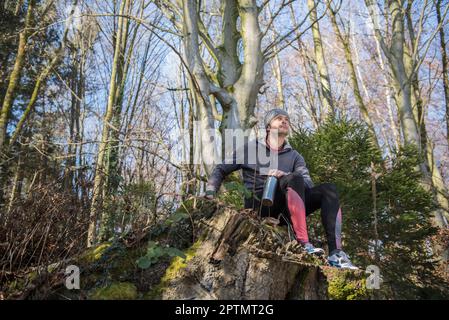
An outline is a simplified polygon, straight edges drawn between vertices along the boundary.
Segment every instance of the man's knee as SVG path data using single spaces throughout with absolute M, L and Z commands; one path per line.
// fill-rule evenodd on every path
M 321 188 L 325 191 L 325 194 L 328 194 L 338 196 L 338 193 L 336 185 L 333 183 L 323 183 L 325 184 L 321 184 Z
M 336 191 L 337 189 L 336 185 L 333 183 L 326 183 L 322 184 L 322 186 L 330 190 Z
M 289 187 L 288 186 L 295 188 L 296 187 L 300 187 L 304 185 L 304 179 L 301 173 L 297 172 L 295 172 L 288 174 L 289 175 L 282 177 L 285 179 L 281 180 L 281 185 L 285 187 Z
M 287 174 L 287 179 L 290 181 L 304 181 L 304 179 L 301 173 L 297 172 L 293 172 L 288 175 Z

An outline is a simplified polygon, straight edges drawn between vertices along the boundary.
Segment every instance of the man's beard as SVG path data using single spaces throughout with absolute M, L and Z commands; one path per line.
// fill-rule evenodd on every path
M 275 137 L 282 137 L 280 136 L 287 137 L 289 134 L 290 130 L 288 129 L 281 129 L 277 128 L 279 129 L 272 129 L 270 130 L 271 134 Z

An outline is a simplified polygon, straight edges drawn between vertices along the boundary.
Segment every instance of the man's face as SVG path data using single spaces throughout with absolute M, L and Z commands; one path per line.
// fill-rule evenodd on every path
M 270 125 L 270 130 L 276 131 L 277 129 L 278 134 L 281 135 L 287 136 L 289 133 L 290 125 L 289 118 L 284 115 L 280 115 L 271 120 Z

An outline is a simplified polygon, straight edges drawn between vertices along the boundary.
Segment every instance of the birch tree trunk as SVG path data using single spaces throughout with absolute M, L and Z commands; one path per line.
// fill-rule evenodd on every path
M 20 189 L 23 178 L 23 165 L 24 165 L 22 152 L 21 154 L 20 152 L 18 156 L 18 161 L 16 166 L 15 171 L 13 182 L 12 184 L 8 202 L 9 202 L 7 207 L 6 216 L 9 216 L 9 214 L 13 207 L 14 203 L 16 200 L 18 195 L 20 195 Z
M 391 90 L 392 86 L 390 77 L 388 75 L 388 71 L 387 71 L 382 53 L 381 45 L 377 36 L 374 37 L 376 47 L 376 51 L 379 61 L 380 68 L 383 72 L 383 77 L 385 89 L 385 97 L 388 109 L 388 113 L 392 132 L 393 132 L 394 139 L 396 150 L 401 144 L 401 135 L 400 128 L 397 127 L 394 117 L 392 99 L 393 94 Z M 373 32 L 375 33 L 375 29 L 371 18 L 371 23 L 368 23 L 368 26 L 371 27 Z M 377 15 L 376 7 L 373 7 L 373 13 Z

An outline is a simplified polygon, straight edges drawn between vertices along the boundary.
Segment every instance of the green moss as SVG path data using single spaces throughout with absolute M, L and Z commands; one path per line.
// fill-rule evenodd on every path
M 337 270 L 328 273 L 328 293 L 329 299 L 336 300 L 356 300 L 367 299 L 368 297 L 367 289 L 366 289 L 364 277 L 358 276 L 349 271 Z
M 96 262 L 102 257 L 104 252 L 111 246 L 111 242 L 105 242 L 89 249 L 80 257 L 80 261 L 84 263 L 91 263 Z
M 23 290 L 38 277 L 39 274 L 37 270 L 32 270 L 23 275 L 23 276 L 15 278 L 14 280 L 10 281 L 5 284 L 6 292 L 10 292 L 21 291 Z
M 172 279 L 177 275 L 179 271 L 187 266 L 187 262 L 191 260 L 194 256 L 196 252 L 196 251 L 201 243 L 200 241 L 196 241 L 191 247 L 184 252 L 186 256 L 186 258 L 176 257 L 172 260 L 171 265 L 168 267 L 164 276 L 161 280 L 162 282 L 166 282 Z
M 167 269 L 159 284 L 151 290 L 144 295 L 144 299 L 159 299 L 163 291 L 167 286 L 172 279 L 176 278 L 180 271 L 186 267 L 188 262 L 194 257 L 204 238 L 200 238 L 190 247 L 184 252 L 187 258 L 175 257 L 173 258 L 170 265 Z
M 110 265 L 108 269 L 109 273 L 115 278 L 119 280 L 120 277 L 124 277 L 131 272 L 133 272 L 137 269 L 136 261 L 145 251 L 145 247 L 136 248 L 125 250 L 121 250 L 116 253 L 110 257 Z
M 188 213 L 194 210 L 195 199 L 191 198 L 184 200 L 176 210 L 175 213 L 179 212 Z
M 128 300 L 137 299 L 138 295 L 137 290 L 134 284 L 127 282 L 117 282 L 109 285 L 105 287 L 99 288 L 94 290 L 90 296 L 90 299 L 97 300 Z
M 144 249 L 143 247 L 127 248 L 120 244 L 107 242 L 89 249 L 81 255 L 78 262 L 83 273 L 81 277 L 81 287 L 88 290 L 88 289 L 98 287 L 99 284 L 105 283 L 105 281 L 124 282 L 129 281 L 131 276 L 136 271 L 135 259 L 140 256 Z

